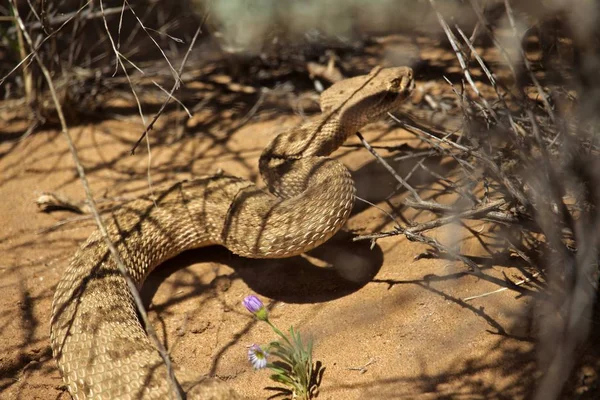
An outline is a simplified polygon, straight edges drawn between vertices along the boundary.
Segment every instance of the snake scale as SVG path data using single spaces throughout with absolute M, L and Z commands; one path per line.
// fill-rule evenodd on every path
M 281 258 L 295 256 L 315 248 L 330 238 L 346 221 L 353 207 L 355 188 L 349 172 L 341 162 L 327 157 L 361 127 L 399 106 L 414 89 L 413 72 L 409 67 L 378 68 L 368 74 L 337 82 L 320 95 L 321 114 L 275 137 L 262 153 L 258 166 L 268 191 L 244 179 L 223 174 L 178 183 L 149 197 L 143 197 L 128 203 L 105 219 L 109 236 L 120 253 L 129 274 L 139 288 L 153 269 L 166 260 L 186 250 L 212 245 L 222 245 L 240 256 L 254 258 Z M 163 362 L 140 322 L 132 296 L 100 233 L 96 230 L 78 250 L 59 283 L 54 296 L 51 324 L 51 345 L 61 373 L 71 395 L 76 399 L 169 399 L 175 396 Z M 222 382 L 208 379 L 196 384 L 178 373 L 178 378 L 189 399 L 231 399 L 240 398 Z

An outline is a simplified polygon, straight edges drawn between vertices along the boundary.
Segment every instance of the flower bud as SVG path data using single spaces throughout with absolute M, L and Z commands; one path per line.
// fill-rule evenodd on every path
M 245 308 L 250 312 L 255 315 L 257 319 L 264 321 L 268 321 L 268 314 L 267 310 L 262 302 L 258 297 L 253 295 L 249 295 L 242 302 Z

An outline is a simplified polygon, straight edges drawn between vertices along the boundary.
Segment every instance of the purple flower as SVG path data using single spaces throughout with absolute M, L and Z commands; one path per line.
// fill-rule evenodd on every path
M 253 313 L 254 314 L 264 307 L 263 303 L 262 302 L 258 297 L 253 295 L 250 295 L 243 299 L 243 304 L 249 312 Z
M 249 347 L 248 352 L 248 358 L 252 365 L 254 369 L 261 369 L 266 367 L 267 363 L 267 359 L 268 353 L 258 345 L 254 344 Z
M 262 302 L 258 297 L 253 295 L 248 295 L 242 302 L 245 308 L 250 312 L 256 316 L 258 320 L 267 321 L 268 319 L 268 314 L 267 310 Z

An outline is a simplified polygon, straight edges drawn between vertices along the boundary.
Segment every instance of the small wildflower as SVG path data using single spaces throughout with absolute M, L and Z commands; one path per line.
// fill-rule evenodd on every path
M 267 359 L 268 353 L 258 345 L 254 344 L 249 347 L 248 354 L 248 358 L 255 370 L 256 369 L 261 369 L 266 367 L 267 363 Z
M 278 389 L 291 394 L 294 399 L 301 400 L 308 400 L 313 398 L 313 394 L 319 384 L 323 371 L 319 363 L 313 365 L 312 358 L 312 340 L 303 341 L 299 332 L 292 327 L 289 328 L 289 335 L 285 334 L 268 319 L 268 311 L 262 302 L 257 296 L 249 295 L 242 302 L 245 308 L 258 319 L 266 322 L 277 335 L 279 339 L 271 342 L 263 347 L 256 344 L 249 346 L 247 352 L 247 357 L 254 369 L 270 368 L 272 372 L 270 378 L 274 381 L 287 387 Z M 275 357 L 275 362 L 268 362 L 267 357 Z
M 268 321 L 268 314 L 267 310 L 262 302 L 258 297 L 253 295 L 249 295 L 242 302 L 246 309 L 257 317 L 257 319 L 264 321 Z

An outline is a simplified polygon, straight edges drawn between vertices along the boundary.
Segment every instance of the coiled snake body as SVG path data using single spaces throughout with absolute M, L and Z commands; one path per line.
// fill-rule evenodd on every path
M 355 189 L 349 172 L 342 163 L 327 157 L 363 125 L 396 108 L 414 88 L 412 70 L 406 67 L 373 69 L 370 74 L 338 82 L 321 94 L 321 115 L 279 135 L 269 144 L 260 157 L 260 171 L 269 191 L 262 190 L 249 181 L 233 176 L 221 175 L 179 183 L 151 198 L 141 198 L 125 205 L 105 221 L 109 236 L 118 250 L 132 279 L 140 288 L 150 272 L 162 262 L 188 249 L 218 244 L 241 256 L 253 258 L 281 258 L 294 256 L 315 248 L 330 238 L 346 221 L 352 209 Z M 174 394 L 161 358 L 139 321 L 135 305 L 127 285 L 115 264 L 100 233 L 95 231 L 77 252 L 58 285 L 54 298 L 51 325 L 51 342 L 53 353 L 68 389 L 75 399 L 168 399 Z M 186 398 L 237 399 L 234 393 L 218 382 L 202 382 Z

